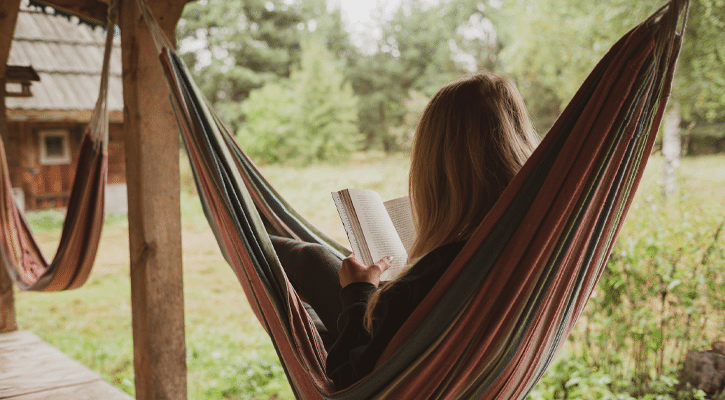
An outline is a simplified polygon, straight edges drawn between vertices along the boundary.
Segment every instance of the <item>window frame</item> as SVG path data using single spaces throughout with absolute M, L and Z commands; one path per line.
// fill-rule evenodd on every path
M 39 131 L 39 161 L 40 165 L 55 165 L 70 164 L 71 160 L 70 141 L 70 130 L 59 128 L 57 129 L 44 129 Z M 60 137 L 62 141 L 62 148 L 63 154 L 60 156 L 49 156 L 46 140 L 54 137 Z

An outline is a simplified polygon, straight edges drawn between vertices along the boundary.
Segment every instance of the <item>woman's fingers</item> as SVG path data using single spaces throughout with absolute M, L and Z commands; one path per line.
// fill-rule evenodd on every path
M 339 275 L 341 286 L 344 287 L 355 282 L 368 282 L 378 286 L 380 281 L 380 275 L 392 265 L 392 257 L 390 256 L 385 257 L 374 264 L 370 266 L 365 266 L 358 261 L 353 255 L 343 260 L 342 265 L 339 271 Z
M 344 287 L 352 283 L 362 281 L 366 281 L 365 272 L 365 268 L 353 255 L 343 260 L 340 270 L 338 272 L 341 286 Z
M 384 257 L 376 263 L 374 265 L 378 266 L 378 268 L 380 268 L 381 273 L 388 269 L 392 266 L 393 261 L 393 257 L 389 255 Z

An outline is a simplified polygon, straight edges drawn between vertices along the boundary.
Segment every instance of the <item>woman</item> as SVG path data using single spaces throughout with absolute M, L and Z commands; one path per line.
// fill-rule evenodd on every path
M 361 265 L 352 255 L 341 263 L 319 246 L 273 237 L 273 242 L 291 282 L 318 313 L 335 340 L 329 351 L 326 366 L 328 375 L 340 389 L 350 386 L 371 372 L 383 351 L 398 330 L 452 262 L 536 146 L 538 138 L 533 129 L 520 94 L 511 81 L 490 73 L 480 73 L 444 86 L 427 105 L 417 128 L 413 146 L 409 185 L 410 198 L 418 235 L 409 255 L 406 271 L 393 281 L 385 282 L 379 290 L 381 273 L 390 267 L 392 260 L 387 257 L 370 266 Z M 342 305 L 329 300 L 329 293 L 335 293 L 338 288 Z M 309 282 L 309 276 L 315 276 L 315 282 Z

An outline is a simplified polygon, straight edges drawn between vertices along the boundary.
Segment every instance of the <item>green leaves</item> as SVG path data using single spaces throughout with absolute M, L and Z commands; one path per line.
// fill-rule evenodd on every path
M 364 136 L 364 149 L 382 149 L 387 152 L 408 150 L 410 122 L 417 110 L 410 105 L 414 93 L 429 98 L 443 85 L 469 72 L 486 69 L 512 76 L 519 86 L 538 131 L 546 132 L 601 56 L 626 32 L 663 5 L 664 0 L 582 2 L 578 0 L 522 0 L 512 1 L 460 0 L 453 2 L 433 2 L 422 0 L 402 0 L 397 8 L 380 9 L 369 37 L 377 37 L 363 49 L 352 46 L 338 7 L 328 6 L 325 0 L 231 0 L 191 2 L 187 7 L 177 30 L 185 62 L 191 66 L 200 88 L 234 132 L 240 129 L 246 117 L 239 105 L 247 99 L 251 91 L 273 82 L 287 79 L 293 69 L 301 70 L 301 40 L 306 32 L 314 31 L 325 44 L 357 96 L 358 129 Z M 702 126 L 713 128 L 715 137 L 721 137 L 721 130 L 709 123 L 725 124 L 725 40 L 725 0 L 692 0 L 672 96 L 680 104 L 684 126 L 695 122 L 693 133 L 701 132 Z
M 346 83 L 340 67 L 319 37 L 310 34 L 302 43 L 301 69 L 293 71 L 289 79 L 270 83 L 259 89 L 251 92 L 249 99 L 243 103 L 242 109 L 246 116 L 246 121 L 238 131 L 237 137 L 241 145 L 255 159 L 268 162 L 293 162 L 303 164 L 319 160 L 333 160 L 347 155 L 360 147 L 361 137 L 357 129 L 357 99 L 350 84 Z
M 707 348 L 721 333 L 725 318 L 723 310 L 725 257 L 722 244 L 725 240 L 725 215 L 722 208 L 723 195 L 709 192 L 711 185 L 722 188 L 722 181 L 704 183 L 695 178 L 716 167 L 718 158 L 707 160 L 683 160 L 681 180 L 682 190 L 678 196 L 664 200 L 658 193 L 660 189 L 655 182 L 659 159 L 653 159 L 654 168 L 649 168 L 598 285 L 579 323 L 570 337 L 566 365 L 553 367 L 555 372 L 548 372 L 540 386 L 565 387 L 570 398 L 577 398 L 578 390 L 600 391 L 598 377 L 605 376 L 612 380 L 606 386 L 611 392 L 601 391 L 603 398 L 670 399 L 693 398 L 693 393 L 677 394 L 677 370 L 687 350 Z M 566 379 L 561 368 L 569 369 Z
M 251 91 L 279 78 L 289 76 L 292 66 L 298 63 L 301 33 L 298 26 L 303 20 L 300 10 L 293 4 L 280 0 L 230 0 L 226 1 L 193 2 L 187 5 L 177 28 L 177 33 L 184 60 L 193 72 L 196 83 L 215 108 L 224 110 L 221 116 L 235 131 L 244 119 L 237 104 L 247 98 Z
M 522 0 L 515 2 L 505 2 L 501 19 L 496 21 L 504 39 L 501 61 L 505 71 L 517 80 L 540 131 L 546 130 L 595 64 L 619 37 L 663 5 L 664 1 L 654 0 L 635 2 L 623 0 L 612 0 L 596 2 L 582 2 L 574 0 Z M 684 123 L 694 121 L 722 121 L 725 114 L 725 50 L 725 4 L 722 0 L 692 0 L 689 16 L 673 90 L 674 99 L 681 103 Z
M 675 97 L 684 107 L 683 112 L 686 119 L 690 120 L 725 121 L 725 70 L 722 66 L 725 62 L 725 41 L 722 40 L 725 34 L 725 0 L 697 0 L 692 2 L 680 59 L 677 86 L 673 92 Z

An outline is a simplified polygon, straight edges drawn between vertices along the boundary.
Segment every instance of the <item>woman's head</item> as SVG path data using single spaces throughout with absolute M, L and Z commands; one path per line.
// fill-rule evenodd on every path
M 522 98 L 514 84 L 508 79 L 489 73 L 480 73 L 452 83 L 440 89 L 424 110 L 417 128 L 413 146 L 410 175 L 409 189 L 418 235 L 409 254 L 409 264 L 438 247 L 451 242 L 469 239 L 537 145 L 538 139 L 530 121 Z M 372 332 L 374 310 L 381 293 L 393 282 L 389 282 L 371 297 L 365 316 L 365 327 Z
M 529 156 L 539 141 L 529 119 L 523 100 L 516 87 L 510 80 L 490 73 L 480 73 L 452 83 L 442 88 L 429 103 L 420 119 L 413 144 L 409 189 L 419 235 L 410 254 L 412 260 L 444 244 L 469 238 Z

